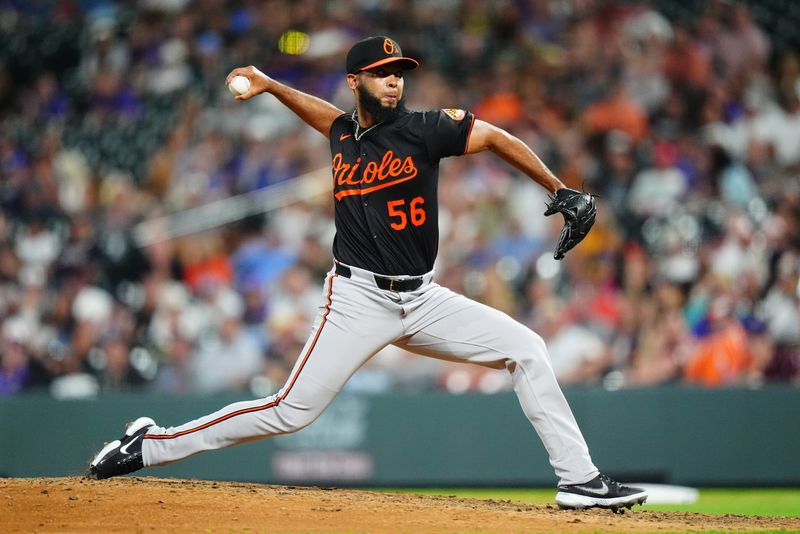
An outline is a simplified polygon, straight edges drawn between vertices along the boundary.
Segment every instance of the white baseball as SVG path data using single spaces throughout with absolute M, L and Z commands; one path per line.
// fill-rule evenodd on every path
M 250 88 L 250 82 L 248 78 L 244 76 L 239 75 L 234 77 L 230 82 L 228 86 L 231 93 L 236 96 L 246 93 Z

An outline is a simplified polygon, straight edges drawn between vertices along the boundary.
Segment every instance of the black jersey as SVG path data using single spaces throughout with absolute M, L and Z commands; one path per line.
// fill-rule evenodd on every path
M 474 121 L 474 115 L 463 110 L 447 109 L 424 112 L 407 112 L 392 122 L 367 129 L 358 128 L 353 113 L 344 114 L 335 120 L 330 131 L 336 235 L 333 245 L 334 258 L 344 263 L 386 275 L 420 275 L 432 270 L 438 247 L 438 202 L 437 193 L 439 162 L 441 158 L 465 153 Z

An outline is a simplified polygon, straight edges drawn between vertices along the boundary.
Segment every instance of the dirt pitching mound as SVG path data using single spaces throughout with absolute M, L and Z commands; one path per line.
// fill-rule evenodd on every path
M 554 505 L 534 505 L 503 501 L 383 493 L 355 490 L 277 486 L 223 482 L 129 477 L 100 481 L 71 478 L 0 479 L 0 532 L 24 532 L 241 532 L 320 533 L 324 532 L 417 533 L 487 532 L 496 533 L 575 532 L 673 532 L 711 530 L 741 531 L 775 529 L 800 529 L 799 519 L 653 512 L 637 509 L 618 516 L 607 510 L 561 511 Z

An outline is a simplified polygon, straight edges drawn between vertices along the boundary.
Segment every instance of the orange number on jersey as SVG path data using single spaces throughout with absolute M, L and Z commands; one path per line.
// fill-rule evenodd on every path
M 388 212 L 390 217 L 398 217 L 400 222 L 392 222 L 390 225 L 393 229 L 398 231 L 404 229 L 407 224 L 407 217 L 405 212 L 397 208 L 404 205 L 404 199 L 399 199 L 401 200 L 389 201 L 387 203 Z
M 424 203 L 424 197 L 415 197 L 410 203 L 410 215 L 411 221 L 414 226 L 420 226 L 425 223 L 426 217 L 426 213 L 423 208 L 418 206 Z
M 403 230 L 407 225 L 409 218 L 404 210 L 400 209 L 405 205 L 405 199 L 401 199 L 387 202 L 388 215 L 393 218 L 397 218 L 397 221 L 389 224 L 396 231 Z M 415 226 L 421 226 L 426 221 L 426 213 L 421 205 L 424 204 L 424 197 L 416 197 L 409 203 L 409 210 L 411 223 Z

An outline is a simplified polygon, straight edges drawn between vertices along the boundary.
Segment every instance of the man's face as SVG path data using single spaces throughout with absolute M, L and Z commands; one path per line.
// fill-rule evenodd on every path
M 355 76 L 357 83 L 357 88 L 364 90 L 378 100 L 381 106 L 387 108 L 395 108 L 402 98 L 404 85 L 403 74 L 403 70 L 397 65 L 390 64 L 385 65 L 361 72 Z

